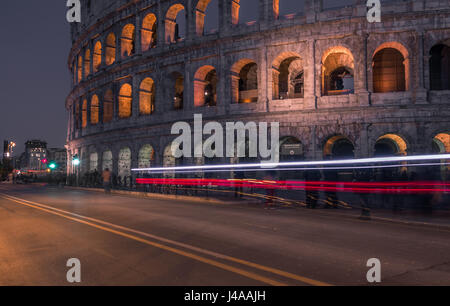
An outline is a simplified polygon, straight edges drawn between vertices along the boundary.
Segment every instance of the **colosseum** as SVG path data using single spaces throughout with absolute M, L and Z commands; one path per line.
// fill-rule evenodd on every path
M 179 121 L 193 122 L 194 114 L 202 114 L 205 122 L 212 120 L 224 124 L 230 121 L 280 122 L 280 159 L 319 160 L 325 156 L 358 158 L 385 155 L 412 155 L 450 152 L 450 0 L 381 0 L 382 22 L 368 23 L 366 0 L 341 1 L 341 7 L 330 5 L 328 0 L 298 0 L 300 11 L 289 14 L 280 12 L 285 0 L 96 0 L 82 2 L 82 22 L 71 24 L 72 46 L 68 60 L 73 85 L 66 101 L 69 118 L 67 140 L 69 162 L 76 155 L 81 158 L 80 170 L 69 164 L 69 173 L 82 173 L 109 168 L 119 176 L 130 176 L 132 168 L 178 164 L 169 147 L 175 136 L 170 134 L 172 123 Z M 252 3 L 257 19 L 244 21 L 239 17 L 246 15 L 241 10 L 248 1 Z M 208 161 L 204 160 L 182 160 L 191 164 Z M 213 17 L 209 16 L 214 4 L 218 13 Z M 206 29 L 207 20 L 216 25 Z M 220 162 L 229 163 L 228 158 L 220 158 Z

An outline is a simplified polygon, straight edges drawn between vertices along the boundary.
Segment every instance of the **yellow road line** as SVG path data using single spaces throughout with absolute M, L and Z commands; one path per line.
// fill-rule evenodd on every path
M 107 222 L 97 219 L 84 216 L 56 208 L 46 205 L 0 193 L 3 197 L 12 201 L 51 213 L 68 219 L 82 223 L 104 230 L 138 241 L 166 250 L 191 258 L 216 266 L 213 262 L 219 264 L 221 268 L 243 275 L 256 280 L 267 279 L 263 282 L 273 285 L 287 285 L 256 274 L 230 266 L 180 250 L 131 235 L 88 222 L 79 219 L 84 219 L 88 220 L 145 236 L 161 241 L 175 245 L 208 255 L 233 262 L 264 271 L 268 272 L 307 284 L 317 286 L 330 286 L 330 284 L 294 274 L 274 268 L 268 267 L 258 264 L 237 258 L 206 250 L 175 241 L 167 239 L 150 234 Z M 67 214 L 78 217 L 76 218 L 70 217 L 62 214 Z M 248 274 L 248 275 L 236 272 L 235 270 Z M 225 268 L 230 267 L 233 271 Z M 199 259 L 207 260 L 207 262 Z M 195 258 L 190 256 L 195 256 Z

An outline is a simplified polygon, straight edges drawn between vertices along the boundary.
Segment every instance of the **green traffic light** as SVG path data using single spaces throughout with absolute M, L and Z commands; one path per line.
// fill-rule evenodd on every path
M 56 169 L 57 165 L 55 163 L 51 163 L 50 165 L 49 163 L 49 168 L 52 169 Z

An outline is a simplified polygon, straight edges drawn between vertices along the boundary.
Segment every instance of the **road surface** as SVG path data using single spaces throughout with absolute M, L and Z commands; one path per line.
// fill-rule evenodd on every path
M 12 185 L 0 184 L 0 285 L 70 285 L 66 278 L 68 258 L 77 258 L 81 262 L 81 285 L 193 285 L 224 286 L 255 285 L 368 285 L 366 274 L 369 269 L 366 265 L 369 258 L 380 259 L 382 285 L 450 285 L 450 231 L 434 228 L 356 219 L 325 214 L 323 210 L 291 209 L 267 209 L 240 204 L 218 205 L 188 201 L 138 198 L 104 194 L 96 192 L 36 186 Z

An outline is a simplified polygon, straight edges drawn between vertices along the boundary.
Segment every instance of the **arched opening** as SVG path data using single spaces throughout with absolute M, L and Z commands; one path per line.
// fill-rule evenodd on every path
M 406 63 L 404 55 L 398 50 L 392 47 L 386 47 L 376 52 L 373 58 L 373 89 L 375 93 L 398 92 L 405 91 L 407 87 L 406 74 Z
M 139 152 L 138 159 L 138 168 L 150 168 L 154 161 L 155 155 L 155 153 L 152 146 L 148 144 L 147 144 L 143 146 L 142 146 Z
M 194 77 L 194 104 L 196 107 L 203 106 L 215 106 L 217 103 L 217 86 L 218 80 L 216 71 L 214 67 L 207 65 L 209 66 L 204 66 L 198 69 Z
M 135 52 L 135 26 L 131 24 L 128 24 L 123 27 L 121 38 L 121 54 L 122 58 L 125 58 L 130 56 L 134 54 Z
M 332 137 L 327 140 L 324 146 L 324 157 L 328 159 L 350 159 L 354 158 L 354 146 L 352 142 L 346 137 L 342 135 L 337 135 Z
M 82 128 L 86 128 L 87 126 L 88 117 L 87 114 L 88 108 L 87 104 L 87 100 L 85 99 L 83 99 L 82 106 Z
M 304 74 L 303 63 L 300 57 L 294 53 L 286 53 L 279 56 L 274 62 L 272 67 L 273 97 L 274 100 L 282 99 L 303 98 L 304 94 Z
M 433 153 L 437 154 L 441 154 L 450 153 L 450 132 L 448 133 L 440 133 L 436 135 L 433 139 L 432 146 Z M 449 161 L 447 160 L 441 160 L 440 173 L 440 179 L 444 180 L 445 181 L 449 179 L 450 169 L 450 165 L 445 164 Z
M 167 12 L 165 22 L 165 39 L 166 43 L 174 43 L 184 39 L 186 30 L 186 15 L 184 6 L 180 4 L 173 4 Z
M 105 94 L 103 102 L 103 122 L 106 123 L 111 122 L 113 119 L 114 105 L 114 98 L 113 93 L 111 89 L 108 89 Z
M 287 1 L 289 0 L 273 0 L 273 4 L 274 18 L 277 19 L 291 19 L 298 15 L 302 14 L 304 11 L 305 0 Z
M 141 83 L 140 87 L 139 98 L 139 102 L 140 114 L 143 115 L 149 115 L 153 113 L 155 108 L 154 97 L 155 96 L 154 91 L 154 83 L 153 79 L 149 78 L 145 78 Z
M 118 166 L 118 175 L 122 178 L 131 175 L 131 152 L 130 148 L 127 147 L 123 148 L 119 151 Z
M 394 134 L 385 134 L 377 139 L 375 146 L 375 156 L 378 157 L 401 156 L 407 156 L 407 144 L 403 138 L 398 135 Z
M 259 0 L 231 0 L 231 15 L 232 19 L 231 21 L 233 25 L 240 24 L 252 25 L 257 23 L 259 19 Z
M 170 86 L 172 89 L 173 109 L 178 110 L 179 110 L 183 109 L 184 101 L 184 78 L 182 74 L 178 72 L 173 72 L 170 79 L 172 83 L 172 86 Z
M 119 95 L 119 118 L 122 118 L 120 119 L 131 117 L 132 111 L 132 88 L 130 84 L 126 83 L 127 84 L 123 84 L 120 90 Z
M 116 58 L 116 38 L 114 34 L 112 33 L 111 33 L 107 36 L 106 43 L 106 47 L 105 60 L 107 65 L 110 65 L 114 63 Z
M 167 168 L 168 167 L 175 167 L 176 165 L 176 159 L 172 153 L 172 144 L 170 144 L 166 146 L 163 153 L 163 167 Z M 164 177 L 167 178 L 173 178 L 175 177 L 175 173 L 173 170 L 169 170 L 164 172 Z
M 441 154 L 442 153 L 450 153 L 450 132 L 448 133 L 440 133 L 436 135 L 433 139 L 433 153 Z
M 211 33 L 217 32 L 218 30 L 219 15 L 218 0 L 199 0 L 196 9 L 196 32 L 198 36 L 200 36 Z
M 77 73 L 77 79 L 78 83 L 82 81 L 83 75 L 83 60 L 81 56 L 81 55 L 78 56 Z
M 233 65 L 231 69 L 231 82 L 232 98 L 234 103 L 246 103 L 257 102 L 258 98 L 258 69 L 257 65 L 254 61 L 247 59 L 242 59 Z
M 102 61 L 102 45 L 100 41 L 97 41 L 94 47 L 93 60 L 93 71 L 94 73 L 98 72 L 100 66 Z
M 443 44 L 439 44 L 432 47 L 430 51 L 430 58 L 429 62 L 430 68 L 430 90 L 450 90 L 450 47 Z
M 98 169 L 98 155 L 95 151 L 94 153 L 91 153 L 89 157 L 89 171 L 97 171 Z
M 97 95 L 93 95 L 91 99 L 90 114 L 90 119 L 91 125 L 95 125 L 98 124 L 99 120 L 99 99 Z
M 354 94 L 354 61 L 352 53 L 346 47 L 333 47 L 325 53 L 322 59 L 322 88 L 324 96 Z
M 91 54 L 90 49 L 87 49 L 85 52 L 84 62 L 84 66 L 85 76 L 87 77 L 90 73 L 90 68 L 91 62 L 90 57 L 91 59 Z
M 141 35 L 141 40 L 142 50 L 143 52 L 147 51 L 152 48 L 156 47 L 157 39 L 157 21 L 156 17 L 152 12 L 144 17 L 142 24 Z
M 111 151 L 104 151 L 102 157 L 102 170 L 109 169 L 111 172 L 113 169 L 113 156 Z

